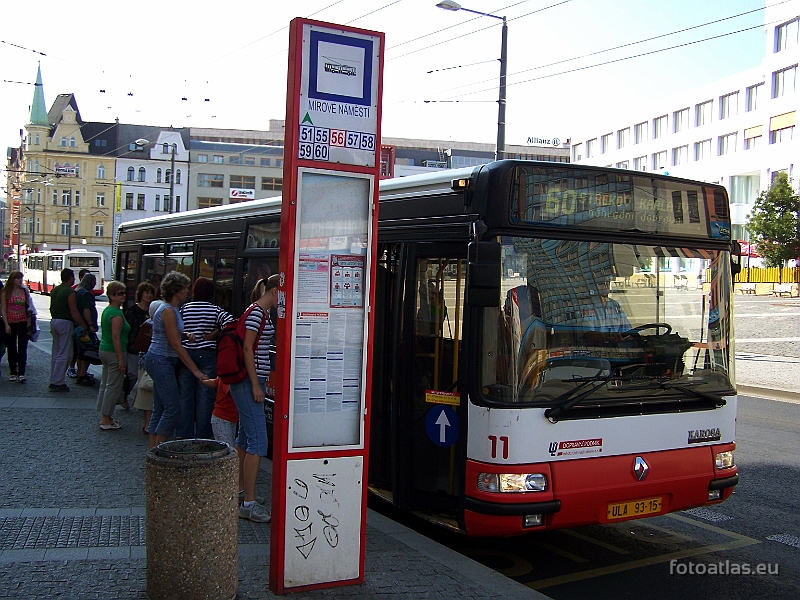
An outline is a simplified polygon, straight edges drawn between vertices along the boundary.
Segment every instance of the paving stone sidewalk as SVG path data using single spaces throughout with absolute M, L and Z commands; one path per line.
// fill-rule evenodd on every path
M 95 407 L 97 390 L 74 385 L 68 394 L 48 392 L 50 355 L 42 342 L 29 345 L 28 383 L 9 383 L 6 358 L 2 358 L 0 388 L 0 598 L 26 598 L 93 599 L 146 598 L 144 462 L 148 438 L 141 433 L 142 415 L 136 410 L 115 412 L 123 427 L 117 431 L 101 431 Z M 290 595 L 298 599 L 335 598 L 506 598 L 546 598 L 537 593 L 370 510 L 366 535 L 365 584 Z M 269 560 L 269 525 L 239 520 L 239 583 L 237 599 L 274 598 L 268 590 Z M 270 461 L 263 461 L 257 493 L 270 498 Z

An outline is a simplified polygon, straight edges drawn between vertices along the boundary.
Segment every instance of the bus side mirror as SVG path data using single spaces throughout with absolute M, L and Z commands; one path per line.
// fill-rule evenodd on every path
M 469 242 L 468 249 L 467 284 L 465 300 L 468 305 L 479 307 L 498 307 L 500 302 L 501 280 L 501 263 L 502 247 L 500 242 L 484 241 L 482 242 Z
M 740 242 L 737 240 L 731 240 L 731 273 L 733 277 L 737 276 L 741 271 L 741 256 L 742 250 Z

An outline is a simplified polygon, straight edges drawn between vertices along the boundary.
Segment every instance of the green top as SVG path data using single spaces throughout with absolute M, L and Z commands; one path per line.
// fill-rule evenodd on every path
M 71 286 L 63 283 L 53 288 L 50 295 L 50 311 L 52 319 L 57 319 L 72 320 L 72 316 L 69 309 L 68 301 L 69 295 L 75 293 Z
M 101 316 L 101 336 L 99 350 L 109 352 L 116 352 L 113 344 L 111 319 L 118 316 L 123 318 L 123 325 L 121 333 L 121 348 L 124 355 L 128 344 L 128 338 L 130 329 L 130 325 L 125 318 L 123 312 L 120 308 L 109 305 L 104 310 Z

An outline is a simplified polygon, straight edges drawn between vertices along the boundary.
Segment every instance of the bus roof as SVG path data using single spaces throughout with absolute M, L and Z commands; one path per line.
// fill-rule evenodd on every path
M 129 221 L 121 223 L 118 229 L 119 232 L 131 229 L 144 229 L 161 226 L 166 223 L 170 225 L 189 224 L 203 222 L 217 218 L 237 218 L 251 216 L 255 213 L 264 211 L 268 212 L 279 211 L 281 206 L 281 197 L 275 197 L 250 201 L 207 208 L 198 209 L 177 213 L 173 213 Z

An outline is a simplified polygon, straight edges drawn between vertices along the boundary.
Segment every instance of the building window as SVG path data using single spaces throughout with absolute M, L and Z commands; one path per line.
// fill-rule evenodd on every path
M 73 148 L 76 147 L 76 138 L 72 137 L 70 137 L 69 144 L 69 146 Z
M 129 210 L 133 210 L 133 204 L 134 194 L 132 193 L 126 193 L 125 209 Z
M 179 185 L 181 184 L 181 171 L 179 168 L 176 172 L 175 183 Z
M 772 98 L 778 98 L 795 92 L 796 84 L 796 79 L 797 65 L 795 65 L 779 71 L 773 72 L 773 89 Z
M 181 199 L 180 195 L 176 195 L 175 200 L 175 212 L 180 212 L 181 206 Z
M 105 193 L 97 193 L 96 196 L 96 207 L 105 207 Z
M 100 237 L 100 238 L 104 237 L 104 223 L 101 221 L 95 221 L 95 237 Z
M 207 163 L 208 161 L 208 155 L 204 154 L 199 154 L 197 157 L 197 162 L 202 163 Z
M 163 143 L 162 148 L 162 154 L 169 154 L 170 152 L 170 144 L 168 143 Z
M 713 102 L 711 101 L 707 101 L 702 103 L 698 103 L 695 107 L 695 126 L 698 127 L 710 123 L 712 115 L 711 113 Z
M 612 138 L 612 134 L 610 133 L 601 136 L 600 140 L 600 150 L 601 154 L 605 154 L 611 150 Z
M 62 219 L 60 222 L 60 235 L 67 236 L 70 234 L 70 221 L 67 219 Z
M 37 199 L 36 203 L 39 204 L 43 203 L 42 202 L 42 189 L 40 188 L 38 189 L 37 190 Z
M 71 190 L 62 190 L 61 201 L 61 205 L 64 206 L 69 206 L 71 202 Z
M 586 158 L 590 158 L 596 154 L 596 145 L 597 139 L 596 138 L 589 140 L 587 140 L 586 145 Z
M 576 144 L 572 146 L 572 158 L 573 162 L 577 162 L 583 159 L 583 144 Z
M 198 208 L 208 208 L 218 206 L 222 206 L 223 202 L 221 198 L 199 197 L 197 199 Z
M 282 190 L 282 178 L 274 177 L 261 177 L 261 190 Z
M 266 166 L 266 167 L 270 166 L 270 159 L 268 158 L 261 158 L 260 161 L 260 166 Z
M 157 169 L 156 179 L 156 183 L 161 183 L 162 181 L 162 169 L 160 168 Z
M 711 139 L 707 139 L 694 143 L 694 161 L 700 161 L 711 157 Z
M 230 188 L 247 189 L 255 189 L 255 176 L 234 175 L 230 175 Z
M 629 167 L 629 162 L 627 161 L 616 162 L 616 167 L 620 169 L 628 169 Z
M 163 199 L 163 203 L 162 210 L 165 212 L 171 212 L 171 200 L 169 195 L 164 195 Z
M 229 164 L 240 164 L 240 159 L 239 155 L 233 155 L 229 157 Z
M 73 236 L 78 236 L 80 235 L 80 231 L 79 227 L 80 221 L 76 219 L 73 223 Z
M 720 120 L 732 117 L 738 115 L 738 92 L 734 92 L 720 97 L 719 102 Z
M 223 161 L 223 156 L 219 155 L 214 155 L 213 158 L 213 163 L 217 164 L 221 164 L 225 161 Z
M 244 164 L 247 166 L 255 166 L 255 157 L 245 156 L 244 159 Z
M 130 166 L 129 168 L 128 166 L 126 180 L 131 182 L 134 181 L 135 171 L 134 167 Z
M 642 122 L 634 126 L 634 144 L 639 144 L 645 142 L 647 139 L 647 122 Z
M 730 192 L 730 202 L 733 204 L 753 204 L 759 193 L 760 181 L 760 175 L 745 175 L 741 176 L 735 176 L 731 177 Z
M 770 119 L 770 144 L 785 142 L 793 139 L 796 111 L 775 116 Z
M 750 112 L 757 109 L 757 104 L 759 89 L 763 86 L 763 82 L 755 85 L 746 88 L 746 95 L 745 99 L 746 105 L 746 112 Z
M 35 135 L 35 142 L 33 142 L 37 145 L 40 145 L 40 136 L 37 132 Z
M 76 163 L 75 166 L 75 177 L 80 178 L 80 167 L 79 163 Z
M 677 166 L 688 162 L 688 145 L 687 145 L 677 147 L 672 149 L 672 165 Z
M 667 127 L 668 119 L 667 115 L 664 115 L 653 119 L 653 139 L 657 139 L 663 137 L 667 132 Z
M 76 190 L 74 194 L 74 206 L 79 207 L 80 205 L 80 191 Z
M 617 131 L 617 149 L 622 149 L 626 148 L 629 144 L 630 140 L 630 128 L 625 128 Z
M 144 167 L 140 167 L 138 170 L 138 181 L 141 182 L 145 182 L 146 180 L 146 171 Z
M 165 172 L 164 183 L 170 183 L 171 181 L 171 171 L 170 169 L 166 169 Z
M 52 203 L 53 207 L 58 205 L 58 191 L 54 189 L 51 196 Z
M 665 169 L 667 165 L 667 151 L 661 151 L 652 155 L 652 170 L 657 171 Z
M 762 137 L 762 125 L 752 127 L 744 130 L 744 150 L 754 149 L 760 145 Z
M 154 211 L 158 212 L 160 210 L 161 198 L 160 194 L 156 194 L 155 196 L 154 207 Z
M 106 171 L 105 166 L 101 164 L 102 165 L 98 165 L 97 170 L 97 179 L 105 179 L 106 175 Z
M 718 137 L 718 155 L 722 156 L 736 151 L 737 133 L 732 133 Z
M 67 147 L 67 139 L 66 137 L 62 137 L 60 141 L 60 146 L 63 147 Z
M 275 164 L 276 167 L 282 168 L 283 166 L 283 159 L 276 159 Z
M 224 176 L 220 174 L 209 174 L 199 173 L 197 183 L 198 187 L 211 187 L 222 188 L 224 181 Z
M 793 20 L 776 27 L 775 30 L 775 53 L 780 52 L 798 44 L 799 34 L 799 28 L 800 18 L 795 18 Z
M 137 194 L 137 210 L 141 210 L 141 211 L 145 210 L 145 194 Z

